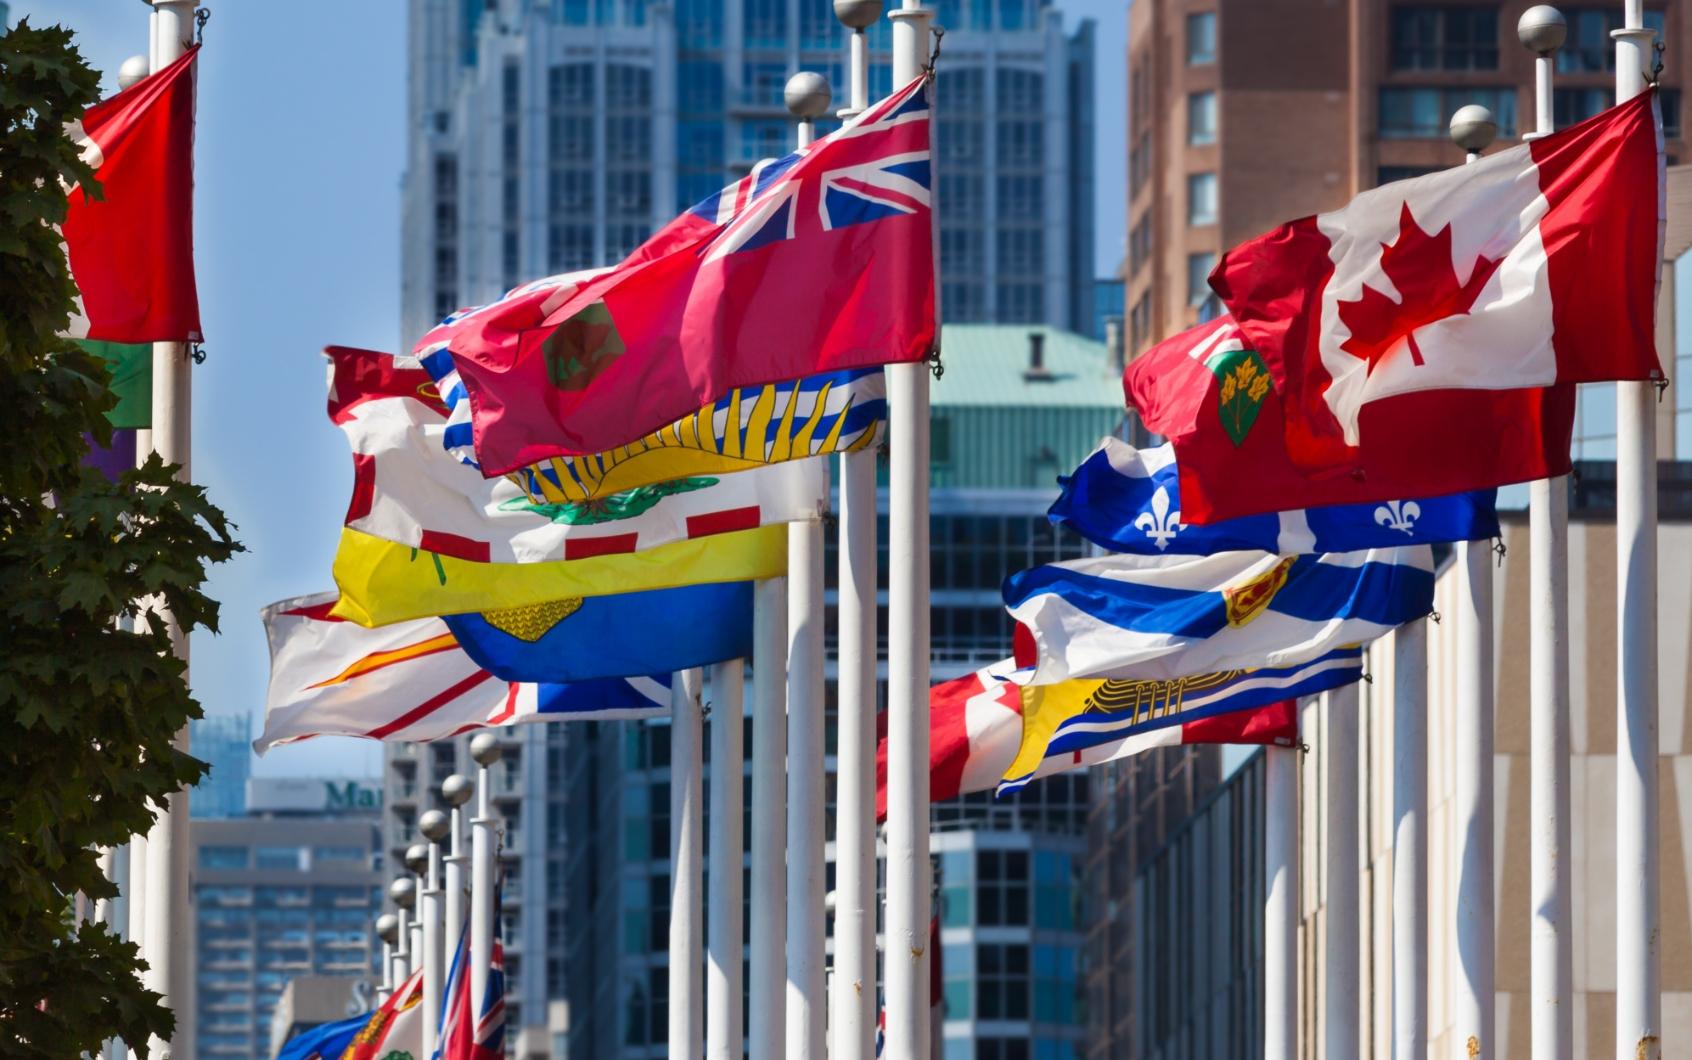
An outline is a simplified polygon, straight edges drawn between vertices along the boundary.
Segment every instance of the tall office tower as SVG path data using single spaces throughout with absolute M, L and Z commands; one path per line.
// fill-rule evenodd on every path
M 190 815 L 198 818 L 237 817 L 245 813 L 247 784 L 253 759 L 251 721 L 247 714 L 234 715 L 212 715 L 190 721 L 190 738 L 194 756 L 208 763 L 210 768 L 206 776 L 189 791 Z
M 374 918 L 380 913 L 385 876 L 378 840 L 379 793 L 371 785 L 337 779 L 258 778 L 249 782 L 246 815 L 227 819 L 193 819 L 190 826 L 193 889 L 196 1047 L 198 1057 L 258 1060 L 269 1057 L 273 1010 L 290 979 L 305 975 L 362 976 L 368 982 L 376 973 L 380 952 L 373 933 Z
M 786 79 L 801 68 L 825 73 L 839 107 L 846 103 L 846 35 L 827 0 L 683 0 L 673 5 L 634 0 L 517 0 L 497 5 L 478 0 L 411 0 L 409 148 L 403 195 L 402 337 L 412 342 L 444 314 L 539 276 L 617 262 L 669 218 L 747 171 L 754 162 L 790 152 L 795 129 L 781 98 Z M 1031 322 L 1089 331 L 1093 297 L 1092 23 L 1066 37 L 1059 12 L 1039 0 L 971 4 L 939 3 L 939 21 L 949 29 L 940 63 L 937 144 L 946 318 L 958 322 Z M 871 98 L 890 91 L 890 25 L 884 20 L 871 30 Z
M 1129 178 L 1128 348 L 1130 356 L 1196 322 L 1209 293 L 1205 279 L 1221 252 L 1284 221 L 1338 207 L 1360 190 L 1462 163 L 1464 154 L 1447 139 L 1449 117 L 1463 104 L 1485 104 L 1499 121 L 1498 147 L 1510 146 L 1534 129 L 1533 58 L 1517 40 L 1516 22 L 1531 0 L 1466 3 L 1353 0 L 1136 0 L 1129 10 Z M 1555 121 L 1560 128 L 1596 113 L 1614 99 L 1614 44 L 1608 32 L 1620 25 L 1621 5 L 1580 1 L 1557 4 L 1568 20 L 1568 41 L 1556 57 Z M 1670 164 L 1686 156 L 1681 127 L 1681 89 L 1692 26 L 1679 3 L 1649 2 L 1645 22 L 1665 35 L 1663 114 Z

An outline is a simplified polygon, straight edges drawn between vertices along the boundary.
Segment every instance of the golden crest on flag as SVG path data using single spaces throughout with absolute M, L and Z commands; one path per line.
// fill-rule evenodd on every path
M 1246 625 L 1264 611 L 1277 593 L 1286 583 L 1289 571 L 1296 558 L 1282 556 L 1272 568 L 1241 583 L 1223 589 L 1229 626 L 1237 628 Z

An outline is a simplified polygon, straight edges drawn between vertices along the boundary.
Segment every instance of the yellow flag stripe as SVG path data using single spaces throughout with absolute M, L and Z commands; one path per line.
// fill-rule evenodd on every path
M 762 579 L 786 574 L 786 525 L 780 524 L 675 542 L 640 552 L 576 560 L 518 564 L 480 563 L 421 551 L 344 527 L 332 570 L 342 595 L 331 614 L 367 627 L 427 617 L 528 606 L 563 598 L 606 595 L 688 585 Z

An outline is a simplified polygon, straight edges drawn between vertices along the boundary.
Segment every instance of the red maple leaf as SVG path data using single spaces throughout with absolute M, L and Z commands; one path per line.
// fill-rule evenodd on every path
M 1381 266 L 1399 294 L 1398 302 L 1365 284 L 1359 300 L 1338 303 L 1339 317 L 1351 335 L 1339 348 L 1368 362 L 1370 373 L 1402 339 L 1407 341 L 1414 364 L 1424 363 L 1413 333 L 1436 321 L 1468 313 L 1478 295 L 1503 260 L 1477 256 L 1468 283 L 1459 283 L 1453 266 L 1451 225 L 1430 236 L 1419 226 L 1406 203 L 1402 206 L 1399 235 L 1394 243 L 1382 245 Z

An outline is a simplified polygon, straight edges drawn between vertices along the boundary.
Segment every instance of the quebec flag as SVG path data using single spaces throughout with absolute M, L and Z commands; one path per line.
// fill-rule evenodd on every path
M 1286 555 L 1347 551 L 1492 538 L 1500 533 L 1495 507 L 1496 491 L 1491 489 L 1437 497 L 1300 509 L 1242 517 L 1196 526 L 1182 522 L 1178 470 L 1172 444 L 1141 450 L 1108 436 L 1071 475 L 1060 477 L 1061 494 L 1048 511 L 1050 522 L 1068 527 L 1102 548 L 1122 553 L 1204 555 L 1235 550 L 1256 550 Z
M 1231 551 L 1208 556 L 1168 555 L 1113 555 L 1044 565 L 1010 576 L 1002 589 L 1005 603 L 1015 622 L 1015 661 L 1019 667 L 1034 666 L 1031 684 L 1049 684 L 1076 678 L 1172 679 L 1227 670 L 1296 666 L 1344 646 L 1368 642 L 1433 610 L 1434 568 L 1430 547 L 1418 546 L 1315 555 L 1282 555 L 1260 551 Z

